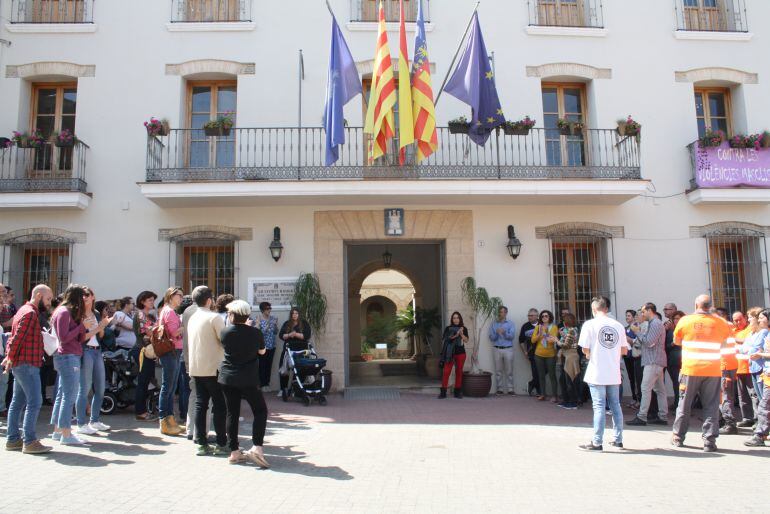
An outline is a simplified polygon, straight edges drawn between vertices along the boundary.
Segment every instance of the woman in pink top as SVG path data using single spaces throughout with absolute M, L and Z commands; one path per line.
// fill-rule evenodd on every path
M 159 358 L 162 369 L 162 380 L 159 401 L 160 430 L 178 435 L 184 429 L 178 425 L 174 417 L 173 401 L 179 374 L 179 365 L 182 348 L 183 329 L 180 317 L 175 311 L 181 303 L 183 296 L 183 291 L 177 287 L 171 287 L 165 292 L 163 306 L 159 316 L 159 322 L 170 336 L 174 343 L 175 350 L 164 355 Z

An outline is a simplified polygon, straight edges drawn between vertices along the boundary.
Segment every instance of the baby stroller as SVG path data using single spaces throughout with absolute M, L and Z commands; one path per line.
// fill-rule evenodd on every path
M 113 414 L 119 409 L 124 409 L 134 404 L 139 366 L 130 356 L 129 351 L 124 349 L 113 351 L 104 352 L 103 357 L 105 368 L 105 380 L 106 384 L 104 396 L 100 412 L 107 415 Z M 147 407 L 148 412 L 157 413 L 159 390 L 154 384 L 150 383 L 148 392 Z
M 314 399 L 322 406 L 327 404 L 326 396 L 331 386 L 330 372 L 324 369 L 326 365 L 326 359 L 319 358 L 311 342 L 291 342 L 284 349 L 285 354 L 281 373 L 289 378 L 289 387 L 282 390 L 282 398 L 284 402 L 288 401 L 291 395 L 301 399 L 306 406 L 310 406 Z

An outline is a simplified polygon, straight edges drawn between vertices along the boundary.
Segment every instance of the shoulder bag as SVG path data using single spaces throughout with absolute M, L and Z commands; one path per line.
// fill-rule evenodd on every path
M 159 358 L 174 350 L 174 343 L 170 335 L 166 330 L 161 318 L 156 326 L 151 329 L 149 336 L 151 346 L 156 358 Z M 147 351 L 144 355 L 148 358 Z

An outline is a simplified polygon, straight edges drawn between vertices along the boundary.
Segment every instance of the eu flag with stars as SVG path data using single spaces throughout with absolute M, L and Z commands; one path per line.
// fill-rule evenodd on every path
M 332 166 L 339 158 L 339 145 L 345 144 L 345 134 L 343 106 L 363 90 L 356 66 L 348 46 L 334 16 L 332 16 L 332 33 L 324 121 L 324 126 L 326 134 L 326 147 L 325 162 L 326 166 Z
M 481 30 L 477 13 L 475 13 L 471 32 L 469 36 L 462 56 L 452 76 L 443 90 L 472 108 L 472 116 L 469 137 L 477 144 L 483 146 L 488 139 L 492 129 L 503 124 L 505 120 L 496 88 L 493 69 L 492 71 Z

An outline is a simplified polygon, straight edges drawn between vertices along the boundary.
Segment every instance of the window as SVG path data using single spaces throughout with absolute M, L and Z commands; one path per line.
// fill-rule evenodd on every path
M 241 4 L 241 0 L 176 0 L 179 2 L 178 9 L 183 15 L 180 21 L 191 22 L 229 22 L 242 20 Z
M 33 89 L 33 98 L 31 126 L 33 130 L 40 130 L 45 140 L 49 140 L 55 133 L 66 129 L 75 133 L 77 94 L 77 83 L 67 84 L 34 84 Z M 72 167 L 73 148 L 59 148 L 49 143 L 34 151 L 35 155 L 32 173 L 35 177 L 46 176 L 57 176 L 68 175 Z
M 723 11 L 724 7 L 720 0 L 683 0 L 683 9 L 685 30 L 700 31 L 722 31 L 727 30 L 726 23 L 726 17 Z
M 223 294 L 234 294 L 235 270 L 234 261 L 235 251 L 233 242 L 213 241 L 194 241 L 181 244 L 183 268 L 181 270 L 182 279 L 181 283 L 184 290 L 188 293 L 194 288 L 200 285 L 209 286 L 216 296 Z
M 552 238 L 551 243 L 552 265 L 552 278 L 554 313 L 566 308 L 575 315 L 581 323 L 591 317 L 591 298 L 600 295 L 610 297 L 609 284 L 609 276 L 610 268 L 607 257 L 608 238 L 567 236 Z
M 232 113 L 234 121 L 237 105 L 237 86 L 235 81 L 211 81 L 207 82 L 190 82 L 188 90 L 188 125 L 190 129 L 189 134 L 189 168 L 214 168 L 233 167 L 235 163 L 235 147 L 236 129 L 232 131 L 229 136 L 210 137 L 206 136 L 203 127 L 205 123 L 227 113 Z
M 379 0 L 357 0 L 359 3 L 359 8 L 358 19 L 353 21 L 376 22 L 379 20 Z M 400 10 L 399 0 L 384 0 L 383 4 L 384 8 L 386 21 L 391 22 L 396 22 L 399 20 Z M 417 0 L 404 0 L 405 21 L 410 22 L 415 22 L 417 15 L 418 4 Z M 426 11 L 426 16 L 429 0 L 423 0 L 423 7 Z M 356 17 L 354 12 L 353 18 Z
M 538 22 L 540 25 L 553 26 L 573 26 L 580 27 L 585 26 L 583 0 L 537 0 L 538 8 Z
M 710 282 L 714 305 L 718 307 L 724 307 L 731 312 L 738 310 L 744 311 L 756 305 L 765 305 L 765 292 L 762 271 L 763 265 L 764 237 L 756 236 L 716 236 L 707 238 Z
M 548 166 L 586 166 L 584 134 L 581 132 L 575 135 L 563 135 L 558 127 L 558 119 L 566 119 L 573 122 L 586 123 L 585 110 L 585 89 L 583 84 L 543 84 L 542 93 L 546 149 Z
M 720 88 L 695 88 L 695 94 L 696 117 L 697 119 L 699 137 L 702 137 L 707 129 L 714 131 L 720 130 L 727 135 L 731 135 L 730 93 L 728 89 Z
M 70 242 L 58 240 L 48 240 L 38 236 L 21 240 L 6 241 L 0 249 L 0 257 L 2 261 L 2 269 L 5 276 L 4 281 L 19 292 L 16 297 L 27 297 L 30 290 L 36 285 L 45 284 L 49 286 L 56 295 L 64 292 L 71 280 L 71 268 L 72 247 Z
M 27 20 L 32 23 L 82 23 L 86 21 L 86 0 L 26 0 L 26 4 L 22 7 L 26 9 L 26 16 Z

